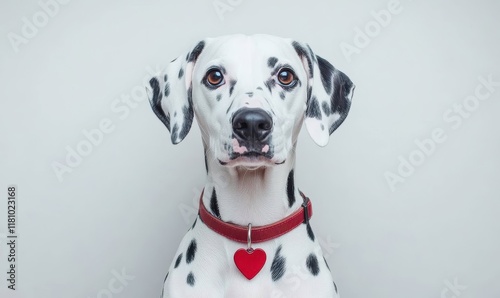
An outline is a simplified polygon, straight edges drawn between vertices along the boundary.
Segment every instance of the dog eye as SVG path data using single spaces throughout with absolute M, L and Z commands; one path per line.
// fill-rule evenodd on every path
M 217 86 L 221 85 L 224 81 L 224 78 L 222 72 L 218 69 L 212 69 L 208 71 L 206 75 L 206 79 L 205 79 L 208 84 L 212 86 Z
M 296 80 L 295 74 L 290 69 L 286 68 L 280 70 L 277 77 L 278 77 L 278 81 L 283 85 L 288 86 L 295 82 Z

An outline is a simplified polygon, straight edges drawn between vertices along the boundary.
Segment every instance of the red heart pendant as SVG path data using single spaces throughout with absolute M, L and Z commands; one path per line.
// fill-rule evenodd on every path
M 248 251 L 248 250 L 241 248 L 235 252 L 234 257 L 234 261 L 237 267 L 242 274 L 249 280 L 255 277 L 260 271 L 263 267 L 266 261 L 266 254 L 264 250 L 258 248 L 253 250 Z

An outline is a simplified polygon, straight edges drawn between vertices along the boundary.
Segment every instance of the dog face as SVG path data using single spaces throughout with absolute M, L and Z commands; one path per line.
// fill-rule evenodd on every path
M 250 168 L 284 163 L 294 146 L 303 121 L 313 140 L 320 146 L 325 146 L 331 133 L 343 122 L 349 110 L 354 85 L 346 75 L 333 67 L 329 62 L 313 53 L 309 46 L 287 39 L 266 35 L 231 35 L 217 38 L 209 38 L 200 42 L 188 53 L 172 61 L 163 73 L 150 79 L 149 97 L 153 110 L 171 133 L 171 139 L 174 144 L 179 143 L 189 132 L 194 115 L 199 123 L 207 155 L 218 160 L 220 164 L 228 166 L 242 165 Z

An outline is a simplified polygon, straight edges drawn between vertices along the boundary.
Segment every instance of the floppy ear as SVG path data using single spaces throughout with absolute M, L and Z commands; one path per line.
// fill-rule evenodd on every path
M 151 78 L 149 82 L 150 86 L 146 88 L 151 106 L 154 112 L 171 133 L 171 140 L 173 144 L 177 144 L 183 140 L 190 130 L 194 117 L 192 98 L 192 73 L 196 60 L 203 50 L 206 42 L 200 41 L 192 51 L 173 60 L 162 73 Z
M 315 55 L 308 45 L 302 45 L 297 42 L 293 42 L 293 46 L 301 59 L 308 75 L 308 81 L 307 104 L 304 122 L 307 130 L 314 141 L 320 146 L 325 146 L 329 140 L 329 135 L 339 127 L 347 116 L 351 103 L 353 93 L 355 86 L 347 75 L 337 69 L 329 62 L 319 56 Z

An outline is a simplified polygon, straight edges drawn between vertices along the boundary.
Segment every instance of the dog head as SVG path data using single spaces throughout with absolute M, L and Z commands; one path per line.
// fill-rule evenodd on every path
M 328 144 L 329 136 L 345 119 L 349 110 L 354 86 L 350 79 L 326 60 L 314 54 L 308 45 L 288 39 L 265 35 L 231 35 L 217 38 L 208 38 L 200 42 L 189 52 L 173 60 L 163 72 L 150 80 L 148 91 L 151 105 L 155 113 L 171 133 L 171 139 L 174 144 L 181 142 L 190 130 L 194 116 L 198 121 L 207 155 L 218 160 L 220 164 L 230 166 L 242 165 L 248 167 L 256 167 L 283 163 L 294 148 L 303 120 L 312 139 L 320 146 Z

